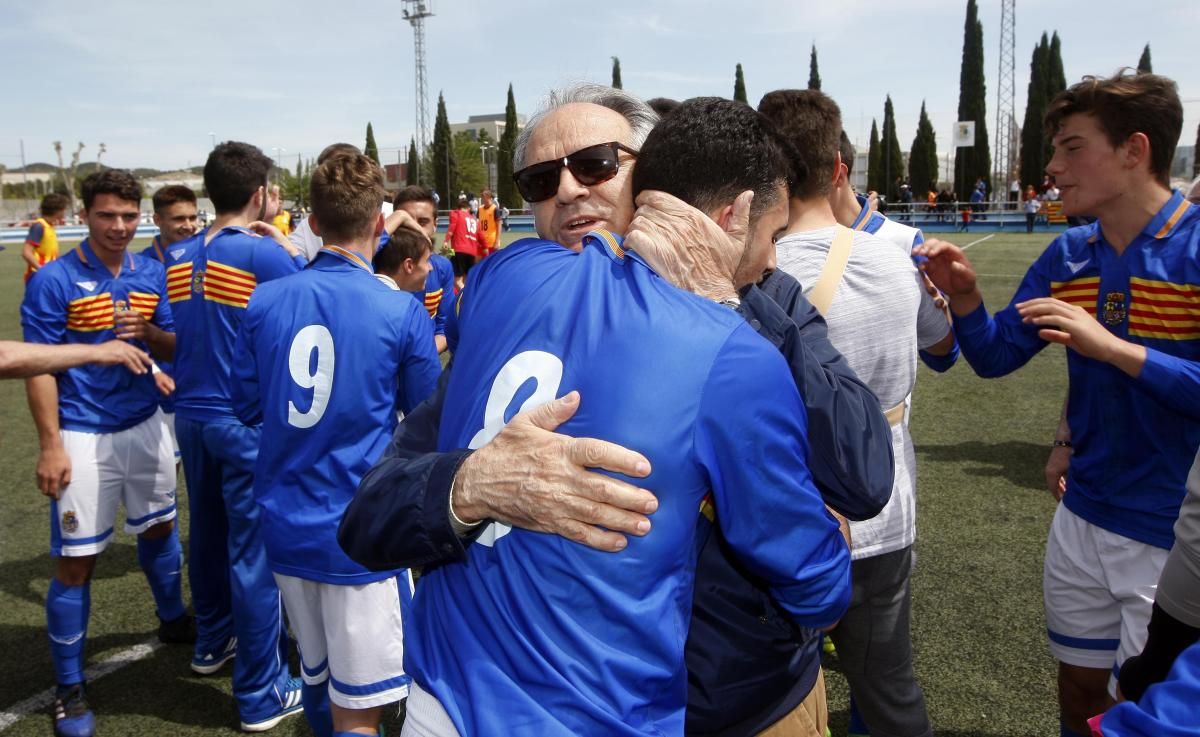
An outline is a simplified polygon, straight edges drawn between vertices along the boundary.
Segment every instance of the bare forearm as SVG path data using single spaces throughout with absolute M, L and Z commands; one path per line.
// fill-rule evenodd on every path
M 13 341 L 0 341 L 0 378 L 26 378 L 44 374 L 53 374 L 88 362 L 94 359 L 94 347 L 86 345 L 59 345 L 55 346 L 25 343 Z
M 26 389 L 29 408 L 38 433 L 39 445 L 43 449 L 61 446 L 58 406 L 57 382 L 53 376 L 39 375 L 26 379 Z
M 165 361 L 173 361 L 176 342 L 175 333 L 167 332 L 152 324 L 148 324 L 145 341 L 153 357 Z

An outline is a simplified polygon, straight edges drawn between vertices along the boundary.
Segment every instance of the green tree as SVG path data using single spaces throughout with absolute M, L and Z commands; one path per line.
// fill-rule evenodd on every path
M 447 207 L 453 207 L 452 199 L 459 193 L 457 167 L 454 148 L 443 95 L 439 93 L 437 111 L 433 139 L 429 155 L 429 167 L 433 174 L 434 187 L 442 197 L 442 203 Z
M 618 89 L 622 89 L 621 71 L 619 58 L 613 55 L 612 60 L 613 63 L 612 68 L 612 87 Z
M 294 206 L 305 208 L 308 204 L 311 180 L 311 169 L 305 166 L 303 159 L 298 154 L 295 172 L 290 172 L 286 169 L 281 169 L 280 173 L 281 179 L 280 184 L 282 200 L 293 202 Z
M 973 147 L 961 147 L 957 152 L 955 178 L 955 190 L 960 200 L 967 200 L 977 179 L 989 180 L 991 163 L 989 140 L 986 121 L 986 88 L 984 68 L 984 45 L 982 24 L 979 19 L 976 0 L 968 0 L 965 21 L 958 110 L 958 121 L 975 121 L 975 143 Z
M 739 62 L 736 66 L 733 100 L 748 103 L 742 66 Z
M 868 191 L 880 192 L 884 190 L 884 175 L 882 169 L 882 156 L 879 133 L 876 120 L 873 118 L 869 142 L 868 155 L 868 178 L 867 187 Z
M 814 43 L 811 48 L 810 59 L 810 73 L 808 83 L 808 89 L 817 90 L 821 90 L 821 80 L 818 69 L 818 58 Z
M 452 184 L 451 190 L 455 196 L 461 191 L 477 194 L 487 186 L 486 170 L 483 163 L 481 148 L 481 144 L 487 142 L 486 134 L 477 140 L 464 130 L 454 134 L 453 138 L 454 150 L 454 157 L 457 163 L 457 182 Z
M 380 164 L 379 154 L 373 131 L 372 124 L 368 122 L 366 133 L 366 139 L 365 146 L 363 150 L 364 154 L 374 160 L 376 164 Z
M 883 154 L 882 160 L 884 189 L 878 190 L 886 193 L 887 198 L 891 201 L 898 201 L 900 197 L 900 183 L 904 176 L 903 153 L 899 143 L 895 120 L 893 104 L 888 94 L 885 101 L 885 106 L 882 136 Z
M 410 140 L 410 147 L 408 152 L 406 168 L 406 185 L 412 185 L 419 184 L 420 163 L 418 157 L 414 138 Z
M 1060 93 L 1066 89 L 1067 85 L 1061 53 L 1061 42 L 1056 30 L 1050 39 L 1047 67 L 1047 105 Z
M 497 184 L 497 197 L 503 205 L 512 209 L 517 209 L 522 202 L 512 177 L 515 168 L 514 155 L 516 142 L 518 135 L 518 121 L 515 100 L 511 83 L 509 84 L 505 114 L 505 127 L 498 143 Z
M 1036 186 L 1042 181 L 1042 173 L 1046 164 L 1046 142 L 1042 124 L 1048 100 L 1049 59 L 1050 45 L 1045 32 L 1035 47 L 1032 55 L 1026 107 L 1023 125 L 1021 131 L 1021 144 L 1019 160 L 1019 177 L 1022 184 L 1032 184 Z
M 923 100 L 916 135 L 910 150 L 909 165 L 909 179 L 915 199 L 921 200 L 928 190 L 937 190 L 938 168 L 935 131 L 926 111 L 925 103 Z
M 1150 46 L 1148 42 L 1144 48 L 1137 65 L 1137 73 L 1153 73 Z

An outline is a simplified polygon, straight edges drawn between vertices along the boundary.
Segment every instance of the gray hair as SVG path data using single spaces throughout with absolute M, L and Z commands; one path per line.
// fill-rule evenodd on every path
M 589 103 L 610 109 L 624 117 L 631 127 L 629 146 L 640 150 L 650 132 L 659 120 L 659 115 L 643 100 L 622 90 L 596 83 L 579 83 L 563 89 L 552 90 L 539 110 L 530 119 L 517 138 L 513 155 L 514 170 L 525 166 L 524 160 L 529 141 L 535 128 L 554 110 L 568 104 L 577 103 Z

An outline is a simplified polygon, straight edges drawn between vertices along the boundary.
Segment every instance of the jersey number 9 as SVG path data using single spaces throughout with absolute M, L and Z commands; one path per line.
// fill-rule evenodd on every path
M 288 401 L 288 424 L 303 429 L 311 428 L 319 422 L 328 406 L 332 387 L 335 364 L 335 353 L 332 337 L 328 329 L 321 325 L 308 325 L 298 332 L 292 342 L 289 352 L 289 369 L 292 380 L 301 388 L 314 390 L 308 411 L 300 411 L 292 401 Z M 315 369 L 312 355 L 315 350 Z

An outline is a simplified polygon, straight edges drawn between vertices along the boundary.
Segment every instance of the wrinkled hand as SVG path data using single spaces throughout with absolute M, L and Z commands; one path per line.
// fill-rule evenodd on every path
M 1082 307 L 1052 298 L 1038 298 L 1015 305 L 1024 323 L 1040 326 L 1039 336 L 1044 340 L 1065 345 L 1084 356 L 1107 362 L 1116 351 L 1119 340 Z
M 140 312 L 133 310 L 124 310 L 116 313 L 115 320 L 115 337 L 120 340 L 131 340 L 146 341 L 149 331 L 149 323 Z
M 1052 448 L 1044 470 L 1048 491 L 1054 496 L 1057 501 L 1061 501 L 1067 489 L 1067 475 L 1073 451 L 1070 447 L 1061 446 Z
M 642 536 L 650 532 L 650 520 L 646 517 L 658 508 L 657 498 L 648 491 L 590 469 L 602 469 L 632 477 L 649 476 L 650 464 L 642 455 L 611 443 L 590 438 L 573 438 L 552 431 L 573 416 L 579 405 L 579 392 L 574 392 L 513 418 L 495 438 L 468 457 L 455 476 L 453 491 L 454 513 L 465 522 L 490 519 L 525 529 L 556 534 L 602 551 L 615 552 L 627 547 L 626 534 Z
M 270 223 L 262 221 L 255 221 L 250 223 L 247 227 L 251 232 L 264 237 L 270 238 L 286 251 L 293 257 L 300 253 L 299 249 L 284 235 L 280 229 Z
M 912 250 L 914 254 L 928 259 L 919 266 L 936 288 L 945 294 L 951 301 L 952 306 L 961 306 L 970 307 L 965 312 L 971 311 L 982 299 L 977 290 L 977 277 L 973 267 L 963 251 L 954 244 L 936 239 L 931 239 Z
M 393 234 L 400 228 L 406 228 L 421 235 L 426 240 L 432 242 L 416 221 L 407 211 L 400 209 L 395 209 L 391 214 L 387 216 L 384 222 L 384 230 L 389 236 Z
M 121 340 L 111 340 L 96 346 L 96 356 L 95 363 L 102 365 L 125 365 L 132 373 L 140 375 L 146 373 L 152 364 L 152 359 L 146 352 Z
M 728 226 L 723 228 L 704 213 L 667 193 L 647 189 L 636 198 L 638 208 L 625 237 L 625 247 L 637 253 L 665 279 L 680 288 L 718 302 L 736 298 L 734 283 L 735 272 L 744 254 L 749 233 L 749 214 L 754 192 L 748 190 L 737 197 Z
M 71 463 L 68 455 L 62 445 L 49 448 L 44 448 L 40 451 L 36 468 L 37 485 L 40 492 L 46 496 L 56 499 L 60 497 L 61 491 L 71 482 Z
M 174 393 L 176 385 L 172 377 L 161 371 L 153 375 L 155 384 L 159 392 L 164 396 L 168 396 Z

